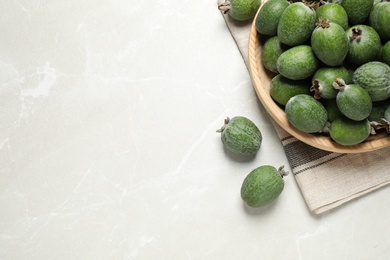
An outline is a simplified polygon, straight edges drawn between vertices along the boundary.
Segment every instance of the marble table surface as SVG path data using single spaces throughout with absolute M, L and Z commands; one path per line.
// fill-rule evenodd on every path
M 174 0 L 164 1 L 87 0 L 83 1 L 9 0 L 1 2 L 0 71 L 0 259 L 308 259 L 387 259 L 390 252 L 390 188 L 383 188 L 319 216 L 310 214 L 292 174 L 285 178 L 285 190 L 273 205 L 258 209 L 250 209 L 244 206 L 239 193 L 243 179 L 253 169 L 261 165 L 289 166 L 276 132 L 255 94 L 249 74 L 214 0 L 188 1 Z M 253 120 L 263 132 L 263 145 L 254 160 L 243 161 L 225 152 L 216 130 L 222 126 L 225 116 L 245 116 Z

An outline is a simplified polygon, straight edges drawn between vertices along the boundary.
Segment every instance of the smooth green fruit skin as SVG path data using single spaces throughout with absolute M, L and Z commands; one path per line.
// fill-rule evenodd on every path
M 256 18 L 255 22 L 255 26 L 257 30 L 260 34 L 267 35 L 271 36 L 276 35 L 277 31 L 278 24 L 281 16 L 283 12 L 290 3 L 286 0 L 269 0 L 264 3 L 259 12 Z
M 381 40 L 378 34 L 372 27 L 365 25 L 356 25 L 351 27 L 346 31 L 349 41 L 349 48 L 346 60 L 352 64 L 359 65 L 372 61 L 376 60 L 380 55 L 382 47 Z M 359 38 L 353 38 L 353 29 L 361 30 L 361 34 Z
M 355 71 L 353 75 L 353 82 L 359 85 L 365 89 L 371 97 L 372 101 L 381 101 L 390 98 L 390 66 L 384 63 L 376 61 L 374 61 L 362 65 L 358 67 Z
M 374 121 L 379 123 L 380 121 L 381 123 L 382 118 L 384 118 L 385 111 L 390 104 L 390 100 L 387 100 L 383 101 L 373 102 L 372 109 L 372 110 L 369 116 L 368 115 L 368 119 L 370 122 Z
M 389 41 L 390 39 L 390 2 L 380 2 L 382 3 L 375 4 L 372 9 L 370 14 L 369 21 L 370 26 L 374 28 L 377 32 L 383 41 Z
M 321 5 L 316 11 L 316 16 L 318 20 L 321 17 L 326 20 L 330 20 L 329 21 L 340 25 L 344 30 L 348 30 L 348 16 L 344 8 L 339 4 L 331 3 L 326 3 L 328 4 Z
M 281 176 L 277 169 L 272 166 L 265 165 L 257 168 L 252 171 L 247 175 L 242 184 L 241 189 L 241 197 L 246 204 L 251 207 L 261 207 L 269 204 L 275 200 L 282 192 L 284 188 L 284 181 Z
M 246 21 L 250 19 L 254 18 L 261 4 L 261 0 L 229 0 L 231 7 L 227 14 L 235 20 L 242 21 Z
M 354 25 L 364 23 L 365 21 L 369 16 L 371 10 L 373 6 L 373 0 L 343 0 L 341 4 L 342 6 L 345 10 L 348 16 L 348 20 L 350 25 Z
M 386 42 L 382 49 L 382 61 L 388 65 L 390 65 L 390 41 Z
M 388 106 L 387 106 L 383 114 L 383 118 L 389 122 L 390 122 L 390 105 Z
M 352 83 L 352 77 L 349 72 L 345 67 L 341 66 L 335 67 L 322 67 L 317 70 L 313 76 L 312 81 L 313 86 L 316 83 L 313 81 L 317 81 L 319 86 L 318 91 L 321 98 L 328 99 L 332 99 L 336 98 L 338 91 L 333 87 L 333 83 L 337 78 L 341 78 L 348 84 Z
M 276 64 L 279 57 L 286 49 L 286 46 L 282 44 L 279 40 L 277 36 L 273 36 L 265 41 L 265 42 L 262 49 L 262 58 L 261 56 L 263 66 L 267 69 L 275 73 L 278 73 Z
M 342 116 L 342 114 L 339 109 L 337 105 L 336 99 L 335 98 L 333 99 L 322 99 L 321 102 L 324 106 L 327 111 L 328 118 L 328 122 L 332 122 L 333 121 L 340 116 Z
M 278 72 L 287 78 L 294 80 L 300 80 L 305 79 L 314 75 L 319 66 L 319 62 L 312 49 L 311 46 L 305 45 L 301 45 L 290 48 L 281 54 L 277 61 L 277 68 Z
M 270 90 L 270 94 L 274 101 L 275 101 L 280 105 L 285 106 L 288 101 L 290 98 L 299 94 L 308 94 L 308 88 L 309 82 L 306 80 L 291 80 L 284 77 L 280 74 L 278 74 L 272 78 L 271 83 Z
M 362 142 L 367 139 L 370 134 L 371 127 L 369 121 L 366 119 L 360 121 L 356 121 L 343 116 L 342 116 L 335 119 L 331 124 L 329 129 L 329 133 L 332 139 L 336 142 L 342 145 L 349 146 L 358 144 Z
M 316 19 L 316 14 L 314 10 L 301 2 L 295 2 L 287 7 L 282 14 L 279 21 L 277 30 L 277 34 L 281 42 L 287 45 L 291 46 L 295 46 L 300 45 L 304 43 L 309 40 L 312 32 L 315 27 Z
M 339 25 L 335 23 L 330 22 L 328 27 L 317 26 L 313 31 L 311 38 L 311 45 L 314 52 L 321 62 L 329 66 L 338 66 L 342 64 L 348 52 L 349 44 L 348 39 L 343 28 Z
M 358 85 L 352 84 L 350 85 L 346 85 L 343 89 L 338 92 L 336 99 L 337 105 L 342 114 L 349 118 L 353 120 L 359 121 L 364 119 L 368 117 L 371 112 L 372 108 L 372 102 L 370 97 L 366 90 Z
M 228 121 L 227 125 L 225 125 L 220 129 L 222 130 L 221 137 L 222 142 L 227 149 L 234 153 L 244 155 L 253 155 L 257 153 L 261 146 L 262 140 L 262 135 L 259 129 L 252 121 L 245 117 L 238 116 L 232 118 Z
M 285 112 L 288 120 L 294 127 L 303 132 L 308 133 L 317 133 L 322 131 L 327 121 L 327 112 L 324 106 L 318 101 L 311 96 L 305 94 L 301 94 L 290 98 L 285 107 Z

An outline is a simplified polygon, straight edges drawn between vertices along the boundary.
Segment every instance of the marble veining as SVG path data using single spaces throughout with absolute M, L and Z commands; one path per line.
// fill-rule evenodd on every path
M 253 168 L 264 164 L 289 166 L 281 144 L 270 120 L 256 97 L 248 71 L 217 7 L 216 1 L 180 1 L 150 2 L 117 0 L 111 1 L 96 0 L 76 1 L 11 0 L 1 2 L 0 62 L 0 259 L 331 259 L 385 259 L 390 254 L 387 221 L 390 216 L 388 205 L 390 189 L 384 188 L 320 216 L 314 216 L 308 210 L 293 176 L 287 176 L 285 189 L 275 204 L 259 209 L 244 207 L 239 194 L 242 181 Z M 224 151 L 217 131 L 226 116 L 244 115 L 252 119 L 263 132 L 262 148 L 253 160 L 241 160 Z

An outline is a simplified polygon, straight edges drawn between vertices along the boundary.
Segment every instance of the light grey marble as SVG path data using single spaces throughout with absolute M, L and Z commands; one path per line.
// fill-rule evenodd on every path
M 0 50 L 0 259 L 305 259 L 386 259 L 390 253 L 389 221 L 390 217 L 390 188 L 384 188 L 319 216 L 311 215 L 292 175 L 285 178 L 286 186 L 281 196 L 271 205 L 257 210 L 245 208 L 239 194 L 242 181 L 251 170 L 260 165 L 289 166 L 281 144 L 267 115 L 256 97 L 248 71 L 214 0 L 188 1 L 177 0 L 161 1 L 87 0 L 83 1 L 5 0 L 0 3 L 1 17 Z M 239 160 L 226 153 L 215 130 L 221 127 L 226 116 L 246 115 L 260 127 L 264 138 L 261 150 L 252 161 Z

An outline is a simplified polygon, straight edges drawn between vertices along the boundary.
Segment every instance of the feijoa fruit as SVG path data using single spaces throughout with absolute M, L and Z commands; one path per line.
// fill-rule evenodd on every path
M 283 106 L 285 105 L 290 98 L 296 95 L 301 94 L 308 94 L 308 87 L 310 82 L 307 80 L 291 80 L 282 76 L 280 73 L 272 78 L 270 88 L 270 94 L 274 101 Z
M 262 34 L 271 36 L 276 35 L 277 31 L 278 24 L 281 16 L 283 12 L 290 3 L 286 0 L 269 0 L 265 2 L 259 11 L 255 21 L 255 26 L 258 32 Z
M 241 116 L 237 116 L 232 118 L 226 118 L 223 125 L 217 132 L 221 133 L 221 139 L 223 144 L 225 148 L 232 152 L 236 154 L 243 155 L 255 155 L 260 148 L 262 141 L 262 135 L 258 127 L 249 119 L 245 117 Z
M 305 79 L 312 76 L 319 67 L 319 62 L 310 45 L 299 45 L 291 48 L 283 52 L 279 57 L 277 61 L 277 69 L 280 74 L 287 78 L 294 80 L 300 80 Z
M 374 0 L 342 0 L 341 4 L 342 6 L 345 10 L 348 16 L 348 18 L 350 25 L 354 25 L 364 23 L 369 16 L 371 10 L 373 5 Z
M 277 34 L 281 42 L 285 44 L 290 46 L 294 46 L 304 44 L 308 40 L 309 40 L 312 32 L 315 27 L 316 19 L 316 14 L 313 8 L 306 5 L 302 2 L 296 2 L 286 7 L 280 18 L 277 30 Z
M 367 139 L 371 132 L 371 127 L 369 121 L 366 119 L 359 121 L 353 120 L 348 118 L 344 116 L 342 116 L 335 119 L 331 124 L 329 130 L 330 137 L 336 142 L 342 145 L 349 146 L 358 144 L 362 142 Z
M 255 208 L 265 206 L 273 202 L 282 192 L 284 188 L 284 183 L 283 176 L 285 176 L 289 173 L 284 170 L 282 165 L 278 170 L 274 167 L 269 165 L 263 165 L 253 170 L 247 175 L 242 184 L 240 193 L 243 201 L 249 206 Z
M 353 78 L 353 82 L 359 85 L 365 89 L 368 93 L 373 101 L 381 101 L 390 98 L 390 66 L 382 62 L 373 61 L 364 64 L 360 66 L 354 71 Z
M 312 85 L 310 90 L 314 92 L 314 97 L 317 99 L 323 98 L 326 99 L 332 99 L 336 98 L 338 91 L 333 86 L 334 81 L 335 83 L 336 78 L 342 78 L 347 84 L 352 83 L 352 78 L 350 74 L 349 70 L 342 66 L 335 67 L 322 67 L 318 69 L 315 73 L 312 78 Z
M 370 26 L 374 28 L 379 35 L 383 41 L 389 41 L 390 39 L 390 2 L 386 1 L 384 1 L 377 4 L 374 4 L 370 14 L 369 21 Z
M 382 49 L 382 61 L 388 65 L 390 65 L 390 41 L 387 41 L 389 42 L 385 43 Z
M 303 132 L 308 133 L 317 133 L 322 131 L 327 122 L 327 112 L 324 106 L 318 101 L 311 96 L 306 94 L 299 94 L 289 99 L 285 107 L 285 112 L 288 120 L 294 127 Z
M 336 99 L 337 105 L 342 114 L 349 118 L 353 120 L 359 121 L 364 119 L 368 117 L 371 112 L 372 108 L 372 101 L 369 95 L 365 89 L 356 84 L 351 84 L 347 85 L 342 79 L 338 78 L 334 83 L 334 87 L 339 90 Z
M 276 63 L 277 65 L 277 60 L 282 53 L 286 50 L 286 46 L 280 42 L 278 37 L 277 36 L 273 36 L 273 37 L 268 38 L 265 42 L 262 49 L 262 55 L 261 57 L 263 66 L 267 69 L 275 73 L 278 73 Z
M 345 60 L 352 64 L 359 65 L 372 61 L 376 60 L 379 56 L 382 48 L 381 40 L 377 32 L 372 27 L 365 25 L 356 25 L 351 27 L 346 31 L 349 41 L 349 47 L 347 56 Z
M 218 9 L 222 11 L 223 13 L 227 13 L 229 16 L 235 20 L 240 21 L 245 21 L 254 18 L 260 6 L 261 2 L 261 0 L 226 0 L 223 2 L 218 3 Z
M 322 18 L 320 18 L 317 24 L 317 27 L 313 30 L 311 38 L 311 46 L 318 59 L 326 65 L 331 66 L 338 66 L 342 64 L 348 52 L 349 44 L 348 39 L 343 28 L 338 24 L 332 22 L 328 22 Z
M 316 11 L 316 15 L 317 19 L 321 18 L 327 21 L 335 23 L 340 25 L 344 30 L 348 29 L 348 16 L 345 10 L 340 4 L 332 3 L 327 3 L 318 7 Z

